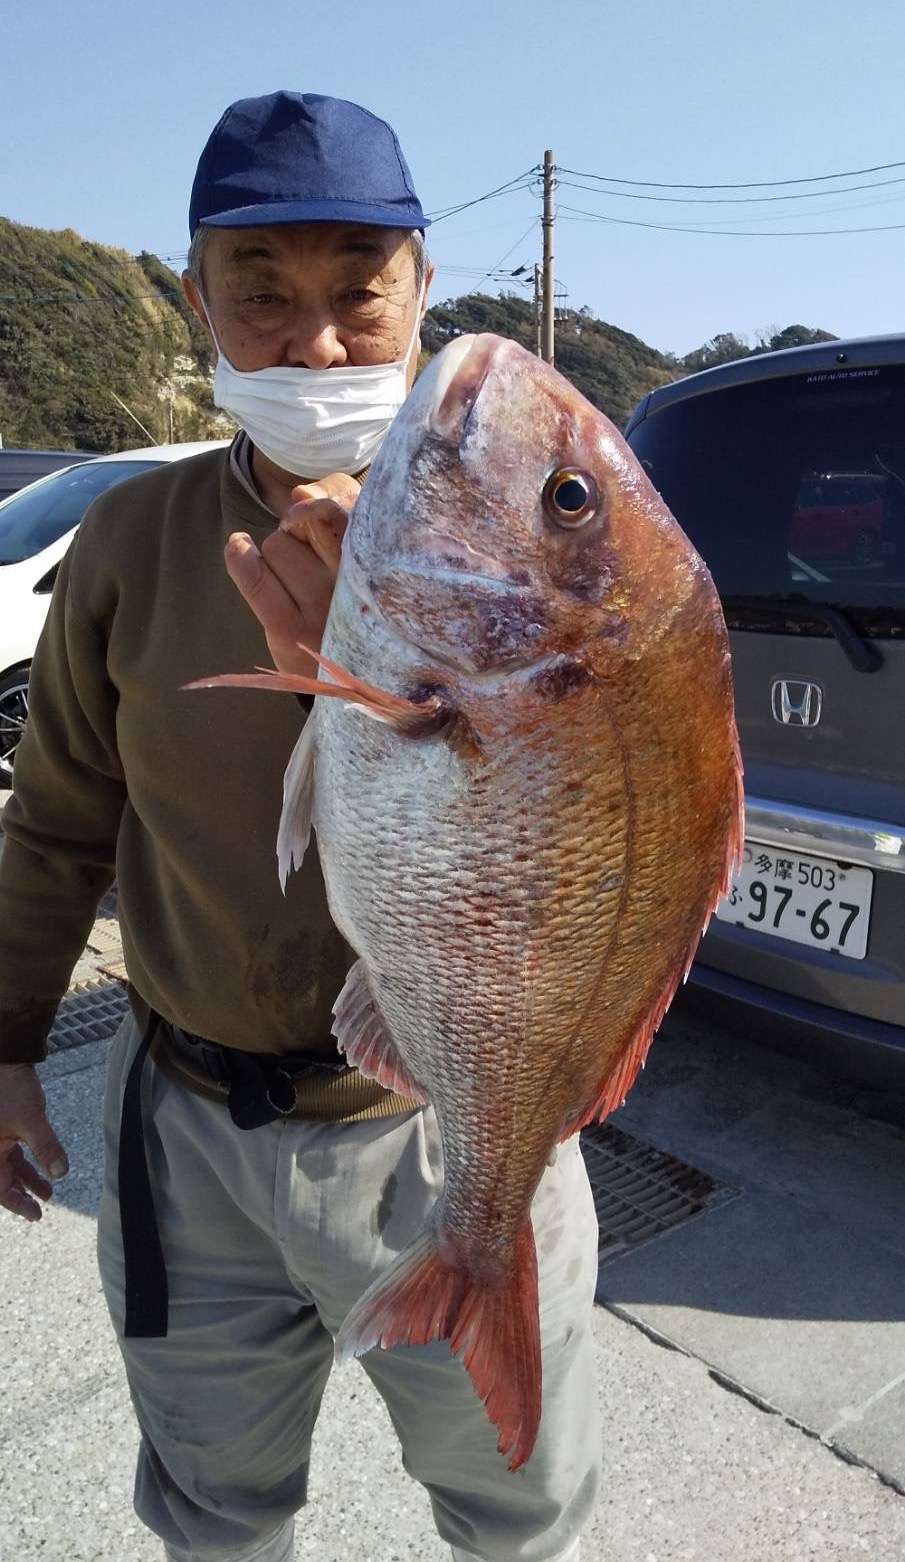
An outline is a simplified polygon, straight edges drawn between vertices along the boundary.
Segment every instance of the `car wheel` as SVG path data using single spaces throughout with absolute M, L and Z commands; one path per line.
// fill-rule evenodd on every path
M 0 680 L 0 788 L 11 789 L 15 753 L 24 730 L 28 712 L 28 666 L 8 672 Z
M 874 563 L 878 555 L 878 539 L 875 531 L 865 530 L 858 534 L 855 540 L 853 553 L 855 562 L 864 565 Z

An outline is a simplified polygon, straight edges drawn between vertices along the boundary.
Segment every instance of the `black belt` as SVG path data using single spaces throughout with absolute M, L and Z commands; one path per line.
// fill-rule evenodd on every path
M 277 1054 L 252 1053 L 222 1046 L 185 1031 L 165 1021 L 161 1021 L 169 1049 L 179 1054 L 206 1073 L 212 1082 L 227 1092 L 227 1106 L 234 1124 L 243 1131 L 257 1128 L 292 1113 L 297 1103 L 295 1083 L 301 1079 L 321 1074 L 346 1074 L 351 1072 L 349 1064 L 337 1054 L 331 1057 L 304 1052 Z
M 218 1085 L 229 1087 L 226 1102 L 233 1123 L 242 1130 L 251 1130 L 290 1115 L 296 1104 L 295 1080 L 311 1074 L 348 1072 L 346 1061 L 299 1053 L 280 1055 L 250 1053 L 221 1046 L 178 1029 L 151 1010 L 127 1078 L 122 1104 L 118 1161 L 118 1181 L 125 1274 L 125 1338 L 166 1337 L 168 1326 L 168 1286 L 164 1257 L 157 1224 L 146 1151 L 141 1096 L 143 1068 L 158 1031 L 164 1027 L 175 1050 L 187 1050 Z

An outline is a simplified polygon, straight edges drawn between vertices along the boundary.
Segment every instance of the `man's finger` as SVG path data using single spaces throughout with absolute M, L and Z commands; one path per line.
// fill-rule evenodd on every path
M 0 1154 L 0 1207 L 5 1208 L 15 1215 L 34 1222 L 41 1217 L 40 1205 L 22 1188 L 14 1158 L 14 1150 L 17 1146 Z
M 282 671 L 313 674 L 310 656 L 300 647 L 303 640 L 319 645 L 332 591 L 332 578 L 311 547 L 277 530 L 267 538 L 260 554 L 247 537 L 236 533 L 226 546 L 227 570 L 263 628 L 274 663 Z
M 31 1124 L 23 1124 L 20 1136 L 37 1162 L 54 1181 L 65 1177 L 69 1170 L 68 1158 L 63 1147 L 46 1117 L 42 1116 L 38 1121 Z
M 339 568 L 343 538 L 348 520 L 346 512 L 330 499 L 303 505 L 293 505 L 280 522 L 280 531 L 308 544 L 335 578 Z
M 39 1221 L 42 1217 L 41 1206 L 32 1198 L 17 1184 L 13 1184 L 5 1190 L 0 1190 L 0 1207 L 4 1208 L 13 1214 L 31 1222 Z
M 337 576 L 341 559 L 342 541 L 345 529 L 345 516 L 340 528 L 334 519 L 312 515 L 309 519 L 309 529 L 310 545 L 334 578 Z
M 44 1201 L 50 1200 L 53 1190 L 52 1184 L 40 1174 L 27 1158 L 18 1144 L 11 1153 L 10 1160 L 14 1183 L 18 1183 L 24 1189 L 33 1193 Z
M 357 479 L 345 473 L 336 473 L 325 477 L 315 482 L 297 485 L 292 492 L 292 501 L 296 503 L 325 498 L 335 501 L 347 512 L 352 509 L 360 493 L 361 485 Z
M 230 577 L 256 616 L 269 637 L 292 640 L 297 636 L 299 625 L 299 608 L 294 598 L 266 563 L 251 539 L 241 534 L 234 534 L 228 541 L 225 552 L 226 567 Z

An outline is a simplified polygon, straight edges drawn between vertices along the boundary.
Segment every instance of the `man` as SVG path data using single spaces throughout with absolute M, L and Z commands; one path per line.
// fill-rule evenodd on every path
M 281 93 L 232 105 L 202 153 L 191 201 L 192 250 L 184 290 L 218 346 L 215 398 L 242 425 L 233 446 L 131 480 L 93 506 L 62 569 L 32 675 L 30 724 L 18 754 L 0 880 L 0 1204 L 31 1220 L 52 1190 L 23 1148 L 55 1179 L 67 1168 L 33 1067 L 101 896 L 116 875 L 133 1014 L 114 1041 L 108 1077 L 106 1182 L 99 1221 L 100 1268 L 142 1434 L 135 1507 L 173 1560 L 281 1562 L 292 1555 L 294 1516 L 305 1502 L 310 1440 L 338 1329 L 355 1301 L 421 1226 L 437 1195 L 443 1169 L 435 1117 L 345 1067 L 330 1036 L 331 1008 L 353 957 L 330 921 L 315 852 L 281 896 L 273 859 L 282 770 L 305 715 L 294 700 L 183 692 L 190 679 L 271 658 L 284 670 L 311 670 L 297 639 L 322 633 L 346 518 L 365 470 L 413 379 L 426 290 L 422 211 L 392 129 L 355 105 L 318 96 Z M 409 1472 L 428 1488 L 439 1532 L 460 1560 L 572 1562 L 596 1489 L 598 1450 L 589 1323 L 596 1270 L 596 1219 L 575 1138 L 544 1176 L 533 1209 L 539 1254 L 545 1405 L 537 1448 L 524 1471 L 511 1475 L 464 1369 L 445 1345 L 371 1352 L 362 1363 L 390 1408 Z

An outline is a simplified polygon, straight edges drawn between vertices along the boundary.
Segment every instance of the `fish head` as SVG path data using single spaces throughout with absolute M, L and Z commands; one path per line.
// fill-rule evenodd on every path
M 461 337 L 446 347 L 419 377 L 370 470 L 346 539 L 346 573 L 398 634 L 441 662 L 464 673 L 504 671 L 581 649 L 586 660 L 605 662 L 647 644 L 661 616 L 658 605 L 684 595 L 683 577 L 701 563 L 614 426 L 561 375 L 512 341 L 485 334 Z

